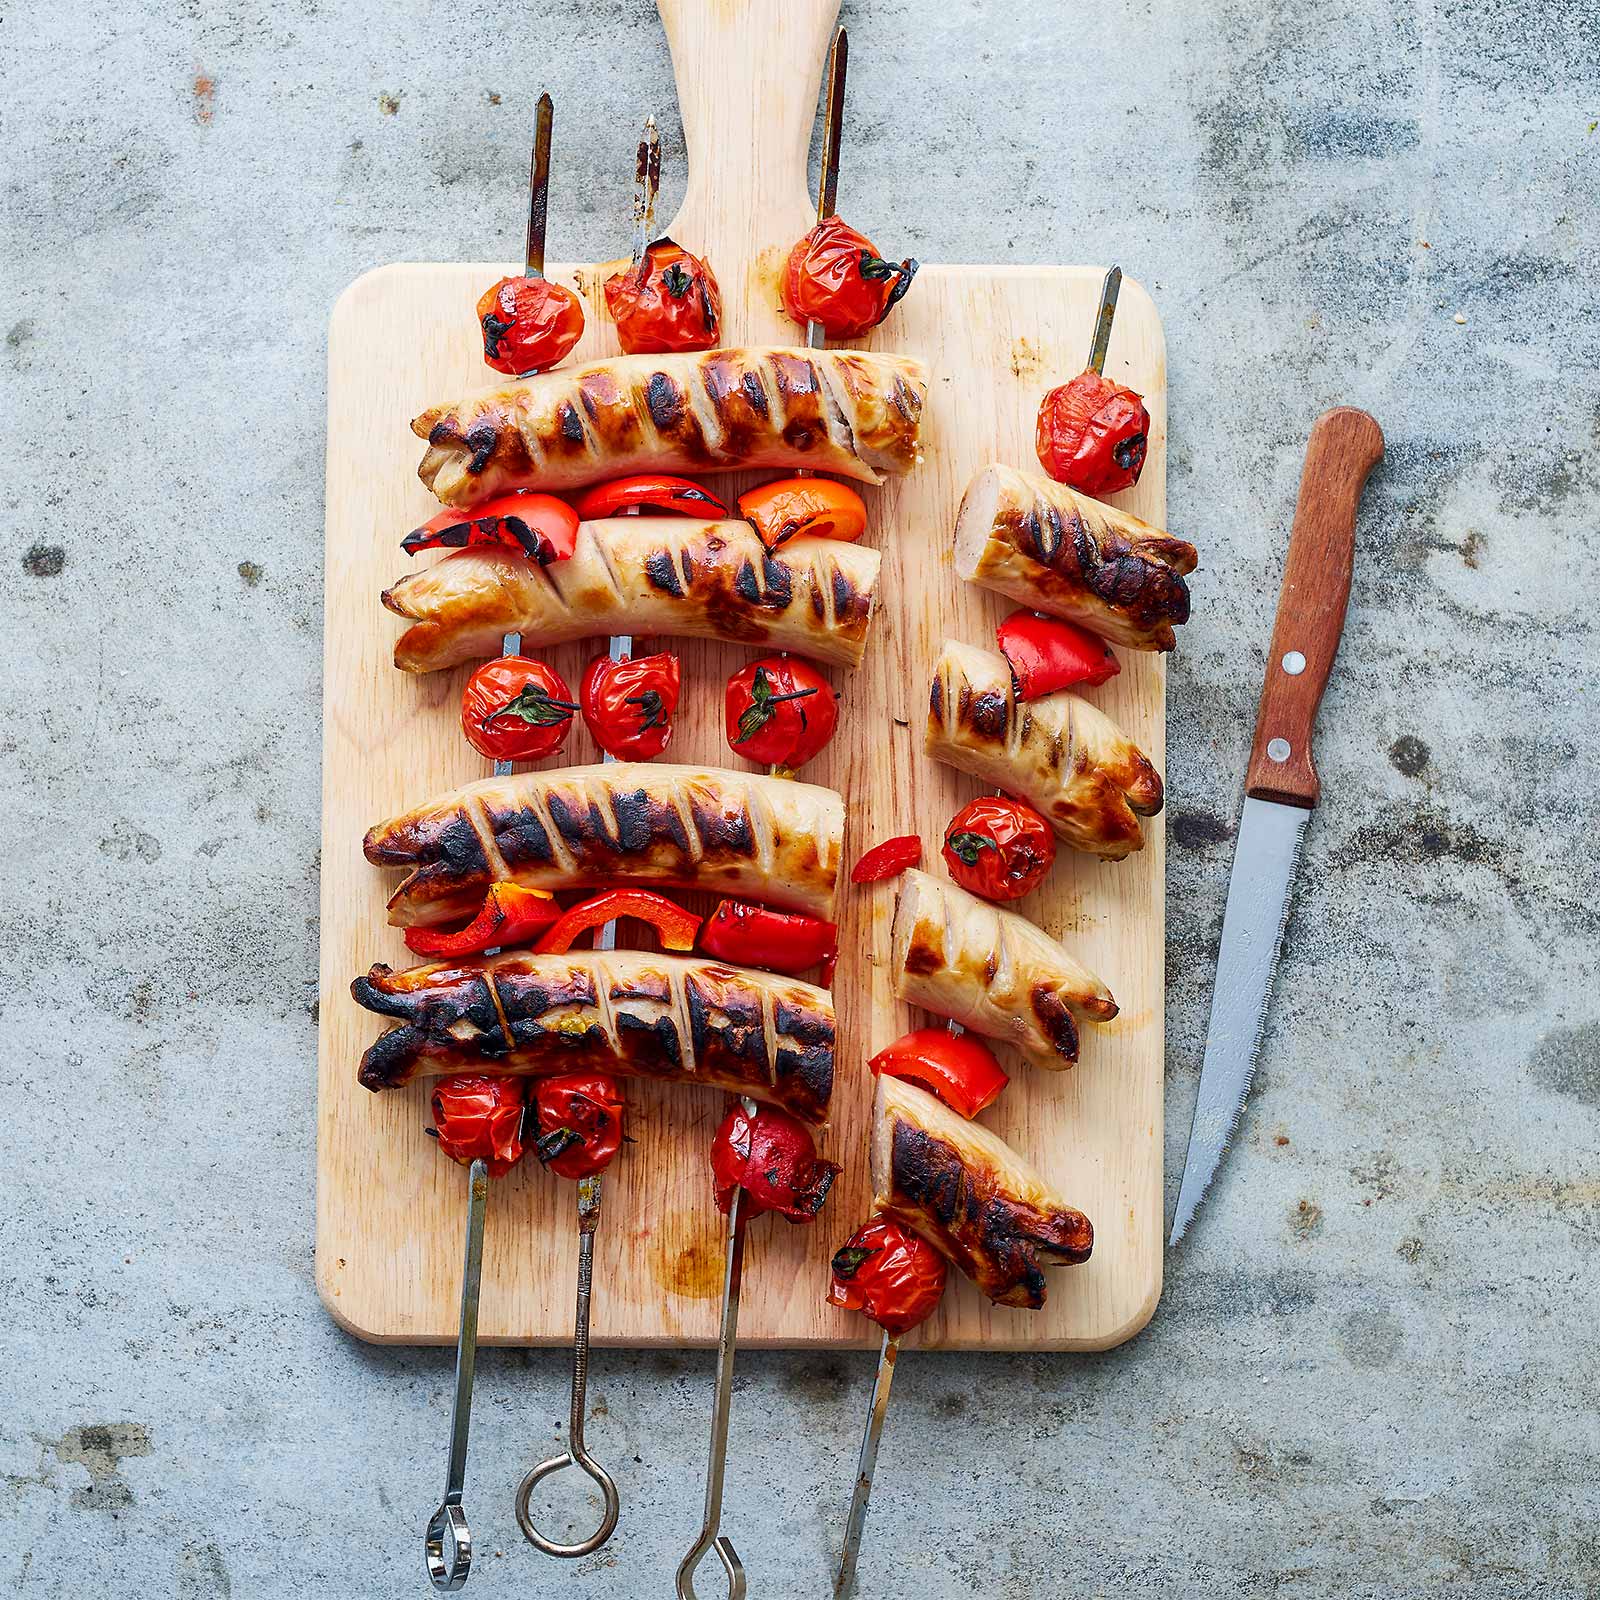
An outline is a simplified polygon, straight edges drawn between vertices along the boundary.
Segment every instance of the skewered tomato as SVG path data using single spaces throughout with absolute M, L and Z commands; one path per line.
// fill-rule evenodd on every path
M 815 1218 L 840 1170 L 837 1164 L 819 1159 L 809 1130 L 792 1115 L 764 1106 L 751 1116 L 737 1103 L 721 1124 L 713 1140 L 711 1156 L 717 1207 L 728 1213 L 736 1189 L 745 1189 L 750 1216 L 774 1210 L 796 1224 Z
M 812 321 L 819 322 L 830 339 L 854 338 L 877 326 L 910 286 L 919 264 L 909 257 L 897 265 L 881 257 L 870 240 L 835 216 L 822 220 L 793 247 L 788 257 L 781 294 L 788 315 L 803 327 Z
M 585 327 L 582 305 L 573 292 L 540 276 L 503 277 L 480 297 L 476 310 L 483 334 L 485 362 L 497 371 L 514 376 L 548 369 L 559 363 L 579 340 Z
M 646 922 L 654 928 L 664 950 L 691 951 L 702 920 L 658 892 L 634 888 L 612 888 L 593 896 L 573 906 L 556 921 L 534 946 L 538 954 L 566 953 L 581 934 L 623 916 Z
M 997 627 L 997 641 L 1008 662 L 1017 698 L 1023 702 L 1081 683 L 1096 687 L 1120 672 L 1120 664 L 1108 645 L 1087 630 L 1070 622 L 1019 609 Z
M 404 936 L 408 950 L 431 957 L 452 957 L 482 952 L 492 947 L 522 944 L 536 931 L 559 919 L 561 911 L 550 893 L 507 882 L 492 884 L 478 913 L 466 926 L 452 933 L 425 927 L 407 927 Z
M 472 674 L 463 693 L 462 722 L 466 737 L 475 750 L 491 760 L 532 761 L 557 750 L 566 740 L 578 707 L 561 677 L 545 664 L 523 656 L 504 656 L 484 664 Z
M 484 1158 L 492 1175 L 503 1176 L 523 1155 L 522 1129 L 526 1099 L 526 1086 L 520 1078 L 462 1074 L 438 1080 L 431 1097 L 433 1132 L 443 1153 L 463 1165 Z
M 722 304 L 719 288 L 708 264 L 665 236 L 649 244 L 641 260 L 605 281 L 604 290 L 607 308 L 614 321 L 622 349 L 628 353 L 652 353 L 708 349 L 716 344 L 720 333 Z
M 1055 858 L 1055 836 L 1043 817 L 1031 806 L 1006 796 L 978 798 L 962 808 L 952 820 L 946 832 L 942 855 L 953 879 L 965 890 L 996 902 L 1020 898 L 1032 890 L 1047 873 Z
M 795 536 L 827 537 L 852 542 L 866 530 L 866 509 L 859 493 L 840 482 L 815 477 L 782 479 L 762 485 L 739 497 L 739 513 L 754 527 L 768 549 L 773 549 Z
M 720 961 L 794 975 L 826 962 L 837 952 L 837 924 L 807 915 L 781 912 L 740 901 L 723 899 L 705 923 L 699 938 L 700 949 Z
M 810 662 L 786 655 L 761 658 L 729 677 L 725 695 L 725 733 L 731 748 L 755 762 L 793 770 L 816 755 L 831 739 L 837 720 L 837 703 L 833 689 Z
M 676 655 L 662 653 L 641 658 L 598 656 L 587 667 L 580 690 L 580 704 L 584 722 L 602 750 L 620 759 L 645 760 L 660 755 L 672 740 L 672 715 L 678 704 L 681 682 L 680 664 Z
M 576 501 L 576 515 L 580 520 L 589 521 L 633 512 L 683 515 L 706 518 L 725 518 L 729 515 L 727 506 L 708 490 L 688 479 L 662 474 L 645 474 L 625 477 L 591 487 L 583 492 Z
M 1086 494 L 1098 497 L 1136 485 L 1147 453 L 1149 416 L 1139 393 L 1088 369 L 1067 383 L 1048 392 L 1041 404 L 1036 427 L 1036 451 L 1042 466 L 1052 478 Z
M 544 566 L 570 557 L 575 546 L 579 516 L 571 506 L 551 495 L 522 491 L 493 497 L 466 511 L 447 509 L 404 536 L 401 549 L 411 556 L 433 548 L 457 548 L 495 544 L 516 550 Z
M 876 1218 L 854 1233 L 834 1256 L 827 1303 L 860 1312 L 893 1335 L 900 1335 L 927 1319 L 936 1309 L 946 1284 L 947 1262 L 931 1244 L 889 1220 Z
M 602 1074 L 579 1071 L 538 1079 L 534 1086 L 534 1108 L 538 1134 L 533 1150 L 542 1164 L 559 1177 L 577 1180 L 599 1172 L 616 1156 L 623 1137 L 623 1100 L 614 1079 Z
M 872 847 L 861 856 L 851 873 L 852 882 L 859 884 L 877 882 L 891 878 L 920 863 L 922 851 L 921 839 L 916 834 L 892 838 Z
M 926 1027 L 905 1034 L 872 1058 L 868 1065 L 874 1075 L 883 1074 L 922 1085 L 960 1115 L 970 1119 L 995 1101 L 1008 1083 L 1008 1076 L 987 1046 L 969 1033 L 952 1033 L 947 1028 Z

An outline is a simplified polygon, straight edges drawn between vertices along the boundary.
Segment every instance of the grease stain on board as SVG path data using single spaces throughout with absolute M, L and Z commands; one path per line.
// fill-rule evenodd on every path
M 724 1260 L 721 1236 L 708 1235 L 683 1243 L 671 1235 L 652 1242 L 647 1259 L 653 1280 L 668 1293 L 685 1298 L 701 1300 L 719 1298 L 722 1291 Z

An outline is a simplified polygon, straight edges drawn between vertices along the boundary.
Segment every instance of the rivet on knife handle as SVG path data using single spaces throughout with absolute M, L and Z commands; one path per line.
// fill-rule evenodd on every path
M 1312 732 L 1342 634 L 1352 577 L 1357 509 L 1366 480 L 1383 453 L 1383 436 L 1375 419 L 1357 408 L 1337 406 L 1317 418 L 1309 439 L 1245 788 L 1247 795 L 1308 808 L 1315 807 L 1321 790 L 1312 754 Z

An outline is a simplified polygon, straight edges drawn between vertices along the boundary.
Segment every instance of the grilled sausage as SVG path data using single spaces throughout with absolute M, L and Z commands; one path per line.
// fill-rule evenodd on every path
M 769 553 L 748 522 L 700 522 L 688 519 L 629 517 L 582 524 L 571 558 L 544 566 L 504 546 L 465 548 L 403 578 L 381 596 L 385 607 L 414 623 L 395 641 L 395 665 L 418 674 L 500 654 L 503 632 L 520 632 L 531 649 L 608 634 L 693 636 L 793 651 L 819 661 L 855 667 L 862 656 L 875 604 L 880 555 L 867 547 L 832 539 L 798 538 Z
M 430 410 L 413 420 L 412 431 L 429 442 L 418 475 L 445 504 L 461 506 L 522 486 L 555 492 L 645 471 L 704 473 L 749 468 L 806 468 L 873 484 L 908 471 L 919 459 L 919 433 L 927 380 L 923 363 L 903 356 L 854 350 L 822 351 L 785 347 L 757 347 L 692 353 L 624 356 L 506 384 Z
M 875 1211 L 914 1231 L 931 1243 L 997 1304 L 1038 1310 L 1046 1301 L 1043 1265 L 1082 1264 L 1093 1251 L 1093 1228 L 1087 1216 L 1061 1199 L 1037 1172 L 991 1130 L 960 1117 L 923 1089 L 885 1075 L 878 1080 L 871 1151 Z
M 703 960 L 633 951 L 578 951 L 556 956 L 517 951 L 392 971 L 381 964 L 351 984 L 352 997 L 366 1009 L 401 1021 L 364 1053 L 358 1077 L 372 1091 L 402 1086 L 415 1075 L 469 1072 L 532 1076 L 584 1069 L 690 1084 L 758 1098 L 814 1124 L 825 1121 L 833 1083 L 835 1016 L 830 994 L 799 980 Z
M 925 753 L 1030 802 L 1046 817 L 1059 837 L 1074 848 L 1109 859 L 1121 859 L 1144 844 L 1139 817 L 1158 813 L 1163 801 L 1163 783 L 1151 763 L 1114 723 L 1091 704 L 1063 690 L 1025 703 L 1016 700 L 1007 663 L 1003 656 L 946 640 L 935 667 L 925 741 Z
M 956 1021 L 976 1033 L 1014 1045 L 1034 1066 L 1057 1071 L 1075 1065 L 1080 1047 L 1075 1014 L 1099 1020 L 1114 1018 L 1119 1008 L 1107 987 L 1073 960 L 1061 945 L 1025 918 L 972 895 L 952 883 L 912 869 L 902 877 L 893 928 L 892 957 L 895 991 L 901 999 Z
M 363 852 L 373 865 L 412 867 L 389 901 L 389 921 L 396 926 L 426 926 L 469 917 L 479 909 L 490 884 L 499 880 L 550 890 L 630 882 L 705 890 L 763 901 L 833 920 L 837 879 L 842 857 L 843 801 L 834 790 L 759 774 L 658 763 L 618 763 L 523 773 L 473 782 L 367 831 Z
M 1175 646 L 1174 625 L 1187 621 L 1191 597 L 1183 576 L 1195 570 L 1196 548 L 1117 508 L 1092 499 L 1050 479 L 994 464 L 978 472 L 967 488 L 957 517 L 954 544 L 956 570 L 964 579 L 1081 626 L 1112 641 L 1136 650 L 1169 651 Z

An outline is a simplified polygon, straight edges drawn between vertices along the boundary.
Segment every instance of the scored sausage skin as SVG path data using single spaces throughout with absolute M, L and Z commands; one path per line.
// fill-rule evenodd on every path
M 825 1122 L 834 1082 L 835 1013 L 829 993 L 794 979 L 699 959 L 632 951 L 581 951 L 545 956 L 517 951 L 419 966 L 397 972 L 380 963 L 350 985 L 353 999 L 370 1011 L 400 1020 L 363 1054 L 357 1081 L 372 1091 L 400 1087 L 416 1076 L 473 1072 L 538 1076 L 582 1069 L 689 1084 L 761 1099 L 815 1125 Z
M 517 488 L 564 490 L 646 471 L 702 473 L 751 468 L 810 469 L 874 484 L 909 470 L 920 458 L 920 425 L 927 387 L 926 368 L 914 358 L 864 350 L 816 351 L 798 347 L 750 347 L 692 353 L 624 356 L 502 385 L 420 414 L 410 426 L 429 443 L 418 474 L 444 504 L 462 506 Z
M 581 524 L 572 557 L 546 566 L 506 547 L 486 545 L 464 548 L 400 579 L 381 596 L 385 607 L 413 623 L 396 641 L 393 661 L 403 671 L 425 673 L 500 654 L 503 633 L 519 632 L 529 650 L 583 638 L 613 635 L 702 637 L 800 653 L 823 662 L 855 668 L 860 663 L 875 608 L 881 556 L 873 549 L 832 539 L 797 538 L 770 552 L 746 521 L 701 521 L 676 517 L 627 517 Z
M 872 1140 L 873 1210 L 924 1237 L 995 1303 L 1027 1309 L 1040 1309 L 1048 1296 L 1042 1266 L 1086 1262 L 1092 1253 L 1094 1233 L 1088 1216 L 1065 1202 L 1029 1164 L 988 1128 L 960 1117 L 923 1090 L 885 1075 L 878 1079 Z
M 958 513 L 954 541 L 956 570 L 965 580 L 1081 626 L 1129 649 L 1169 652 L 1177 642 L 1173 626 L 1189 619 L 1190 597 L 1184 578 L 1198 563 L 1195 547 L 1123 511 L 1040 476 L 992 463 L 971 480 Z
M 654 762 L 610 764 L 527 772 L 475 781 L 367 830 L 362 849 L 371 864 L 413 868 L 388 901 L 389 921 L 395 926 L 429 926 L 469 917 L 478 910 L 491 883 L 504 880 L 543 890 L 608 886 L 625 882 L 704 890 L 767 902 L 832 921 L 843 850 L 844 806 L 837 791 L 762 774 Z
M 1104 983 L 1080 966 L 1059 943 L 1024 917 L 983 900 L 952 883 L 911 868 L 902 877 L 892 934 L 892 965 L 896 996 L 985 1036 L 1015 1046 L 1028 1061 L 1049 1071 L 1073 1067 L 1079 1056 L 1078 1015 L 1103 1022 L 1117 1015 L 1117 1003 Z
M 928 755 L 1031 803 L 1069 846 L 1108 859 L 1120 859 L 1144 846 L 1139 818 L 1160 811 L 1164 786 L 1152 763 L 1110 719 L 1091 704 L 1063 690 L 1023 703 L 1015 698 L 1009 667 L 1004 656 L 946 640 L 934 668 L 924 748 Z

